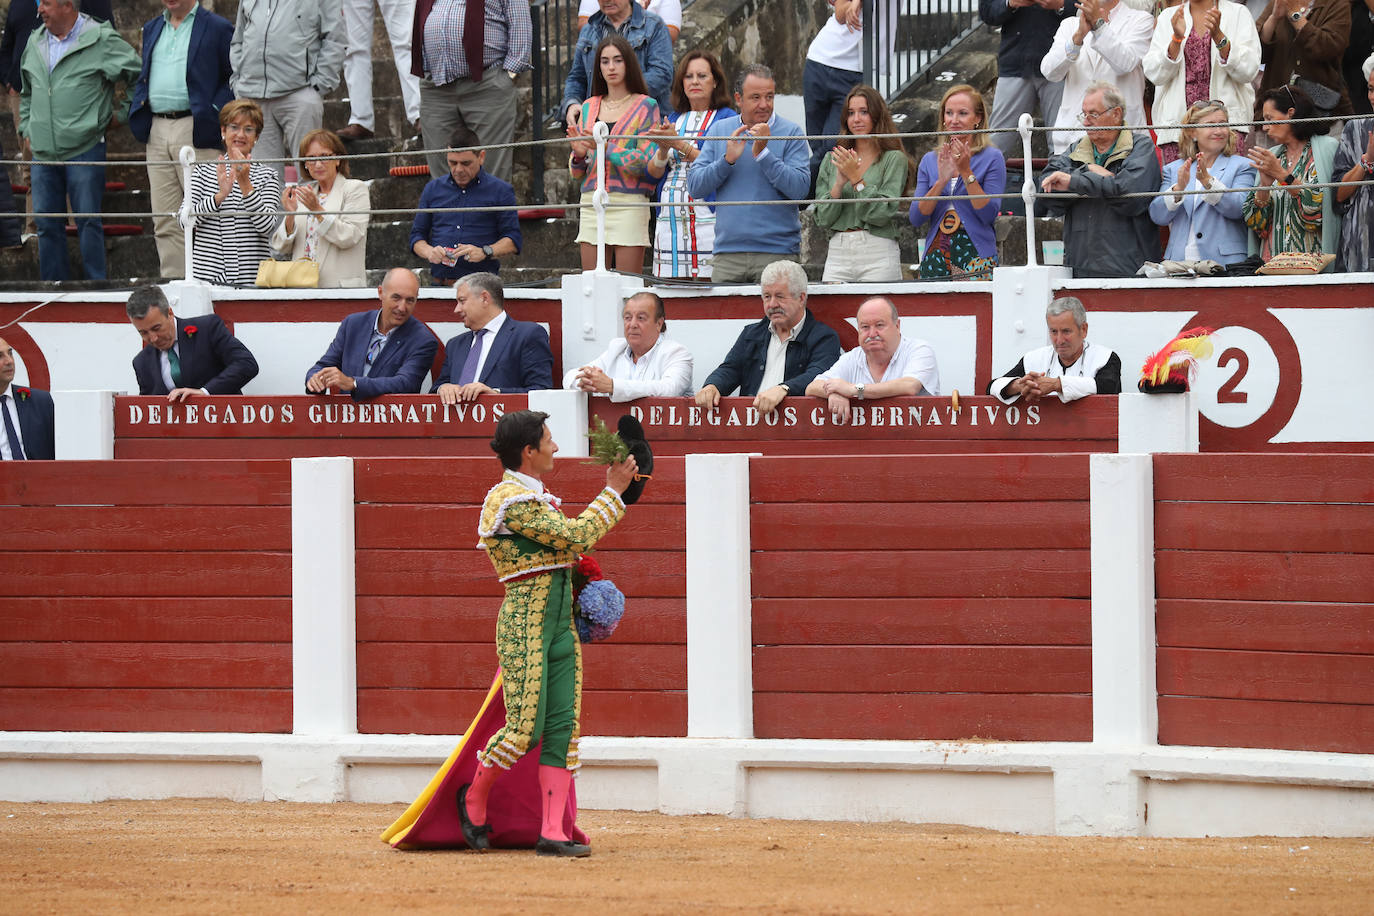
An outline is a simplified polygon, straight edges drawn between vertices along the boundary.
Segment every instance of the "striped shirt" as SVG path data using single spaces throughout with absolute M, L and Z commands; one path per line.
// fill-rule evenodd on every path
M 488 69 L 498 66 L 507 72 L 518 73 L 530 69 L 532 34 L 531 17 L 528 0 L 481 0 L 485 5 L 483 36 L 483 68 Z M 435 85 L 445 85 L 470 76 L 463 45 L 463 35 L 466 4 L 477 0 L 436 0 L 423 25 L 423 56 L 425 73 Z
M 193 278 L 220 285 L 251 286 L 255 283 L 260 261 L 273 258 L 269 240 L 282 218 L 271 212 L 280 209 L 281 180 L 271 166 L 258 163 L 250 164 L 250 180 L 254 190 L 245 199 L 237 182 L 231 183 L 229 192 L 223 203 L 217 204 L 214 199 L 219 189 L 216 169 L 220 159 L 197 164 L 192 179 L 191 210 L 195 217 L 193 244 Z

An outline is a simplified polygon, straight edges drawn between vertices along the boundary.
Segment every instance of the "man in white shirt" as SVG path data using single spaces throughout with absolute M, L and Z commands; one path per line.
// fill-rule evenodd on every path
M 860 346 L 844 354 L 827 370 L 816 377 L 807 387 L 806 395 L 827 399 L 831 412 L 842 422 L 848 422 L 851 399 L 866 400 L 923 394 L 937 395 L 939 387 L 938 365 L 933 348 L 926 341 L 902 336 L 896 305 L 889 298 L 878 296 L 864 300 L 856 315 Z
M 1112 83 L 1124 100 L 1123 122 L 1138 131 L 1145 124 L 1143 59 L 1149 48 L 1155 25 L 1154 16 L 1116 0 L 1081 0 L 1077 16 L 1063 20 L 1041 64 L 1041 71 L 1046 80 L 1063 81 L 1059 112 L 1045 114 L 1058 129 L 1049 135 L 1051 153 L 1066 151 L 1084 136 L 1079 113 L 1090 87 L 1097 82 Z
M 1009 372 L 989 383 L 988 392 L 1008 405 L 1023 397 L 1028 401 L 1036 401 L 1043 397 L 1053 396 L 1066 403 L 1091 394 L 1119 394 L 1121 390 L 1121 366 L 1119 357 L 1110 348 L 1089 345 L 1086 339 L 1088 324 L 1084 305 L 1076 297 L 1064 297 L 1051 301 L 1045 314 L 1051 345 L 1030 351 Z
M 645 397 L 679 397 L 691 394 L 693 356 L 685 347 L 663 336 L 667 326 L 663 300 L 651 291 L 635 293 L 626 301 L 622 316 L 624 337 L 612 340 L 607 350 L 587 365 L 569 370 L 563 381 L 563 388 L 609 395 L 612 402 L 623 402 Z

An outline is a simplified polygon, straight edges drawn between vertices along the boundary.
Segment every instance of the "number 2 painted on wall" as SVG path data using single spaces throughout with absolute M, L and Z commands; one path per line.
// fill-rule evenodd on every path
M 1246 392 L 1237 390 L 1238 386 L 1249 370 L 1249 358 L 1245 351 L 1235 346 L 1224 351 L 1218 359 L 1217 368 L 1221 368 L 1234 361 L 1237 365 L 1235 372 L 1218 388 L 1216 398 L 1218 404 L 1229 403 L 1245 403 L 1249 400 Z

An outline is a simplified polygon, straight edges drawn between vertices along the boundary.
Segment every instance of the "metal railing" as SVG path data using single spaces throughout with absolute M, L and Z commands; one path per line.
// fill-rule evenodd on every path
M 977 0 L 862 0 L 862 64 L 863 82 L 874 87 L 887 99 L 893 99 L 926 73 L 955 45 L 978 27 Z
M 561 120 L 562 112 L 558 110 L 564 84 L 575 53 L 578 34 L 576 0 L 533 0 L 530 4 L 532 24 L 531 78 L 532 84 L 531 109 L 532 133 L 535 142 L 531 149 L 531 194 L 535 205 L 545 204 L 544 181 L 544 147 L 538 142 L 545 139 L 546 125 Z

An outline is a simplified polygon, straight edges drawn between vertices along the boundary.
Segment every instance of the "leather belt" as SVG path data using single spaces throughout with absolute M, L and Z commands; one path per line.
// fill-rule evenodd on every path
M 193 116 L 190 110 L 183 111 L 167 112 L 153 112 L 154 117 L 169 119 L 179 119 Z

